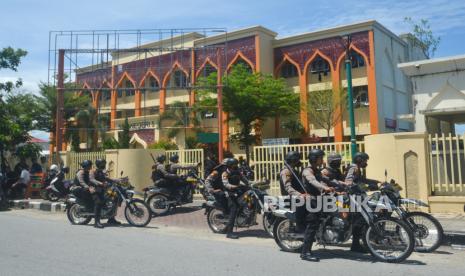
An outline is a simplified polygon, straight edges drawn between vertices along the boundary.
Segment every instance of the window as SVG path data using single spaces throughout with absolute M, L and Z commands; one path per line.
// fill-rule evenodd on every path
M 214 68 L 211 64 L 207 63 L 206 64 L 201 74 L 201 77 L 207 77 L 211 74 L 215 72 L 216 72 L 215 66 Z
M 178 70 L 174 72 L 174 86 L 179 88 L 180 87 L 186 87 L 187 85 L 187 78 L 185 74 L 180 70 Z
M 296 66 L 288 62 L 286 62 L 281 68 L 281 77 L 285 78 L 289 78 L 298 77 L 298 71 Z
M 132 89 L 129 89 L 125 90 L 125 94 L 127 97 L 130 96 L 134 96 L 135 94 L 135 90 L 133 88 L 134 88 L 132 84 L 129 80 L 126 80 L 124 86 L 126 88 L 130 88 Z
M 354 107 L 357 108 L 361 107 L 365 107 L 369 106 L 368 89 L 368 87 L 366 86 L 356 86 L 358 87 L 353 87 L 353 99 Z
M 319 74 L 323 73 L 326 76 L 330 70 L 329 68 L 329 64 L 327 61 L 320 57 L 318 57 L 312 62 L 311 67 L 311 73 L 314 74 Z
M 365 61 L 363 57 L 361 55 L 354 51 L 351 51 L 351 58 L 352 68 L 357 68 L 364 67 L 365 65 Z
M 109 90 L 100 90 L 100 99 L 106 101 L 110 100 L 111 98 L 111 91 Z

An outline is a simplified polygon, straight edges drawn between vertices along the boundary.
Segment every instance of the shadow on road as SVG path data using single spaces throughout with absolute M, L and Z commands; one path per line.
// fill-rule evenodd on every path
M 318 256 L 322 261 L 332 259 L 340 259 L 351 260 L 359 262 L 381 263 L 383 262 L 378 261 L 368 253 L 367 254 L 352 252 L 348 250 L 338 249 L 331 249 L 319 248 L 312 251 Z M 410 260 L 408 259 L 401 263 L 394 263 L 397 265 L 427 265 L 424 262 L 416 260 Z

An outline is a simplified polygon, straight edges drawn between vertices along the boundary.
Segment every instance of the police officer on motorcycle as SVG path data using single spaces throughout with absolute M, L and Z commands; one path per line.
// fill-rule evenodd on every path
M 165 164 L 164 164 L 166 160 L 166 156 L 164 155 L 160 155 L 156 157 L 156 162 L 152 168 L 153 168 L 151 177 L 155 186 L 173 186 L 168 183 L 172 180 L 173 180 L 177 179 L 177 175 L 173 174 L 166 170 Z
M 237 214 L 239 208 L 236 196 L 234 192 L 238 189 L 241 181 L 247 184 L 248 180 L 240 174 L 238 167 L 238 160 L 234 158 L 225 158 L 221 165 L 217 166 L 207 178 L 205 182 L 205 185 L 209 193 L 213 194 L 217 202 L 221 204 L 226 214 L 229 214 L 229 218 L 226 230 L 227 232 L 226 238 L 237 239 L 238 237 L 233 231 Z
M 363 152 L 357 152 L 353 158 L 353 162 L 348 169 L 347 174 L 345 178 L 345 183 L 348 185 L 367 184 L 371 190 L 376 190 L 378 187 L 379 181 L 368 179 L 362 174 L 362 170 L 366 168 L 368 164 L 366 163 L 369 159 L 369 155 Z M 362 230 L 360 224 L 354 224 L 351 251 L 365 253 L 368 251 L 360 244 L 361 235 Z
M 71 192 L 77 197 L 87 201 L 88 203 L 93 202 L 94 206 L 94 216 L 95 222 L 94 227 L 99 228 L 105 227 L 100 223 L 101 212 L 103 201 L 103 196 L 102 189 L 104 184 L 101 182 L 96 180 L 92 171 L 91 173 L 92 163 L 90 160 L 84 160 L 81 164 L 81 169 L 77 172 Z
M 170 163 L 169 168 L 167 171 L 172 174 L 176 175 L 176 178 L 172 180 L 172 185 L 174 185 L 174 194 L 177 199 L 180 199 L 186 187 L 186 184 L 181 178 L 178 174 L 179 169 L 180 170 L 185 170 L 196 169 L 201 163 L 196 164 L 198 165 L 183 165 L 179 164 L 179 157 L 176 153 L 170 157 Z
M 302 178 L 307 192 L 312 196 L 320 196 L 324 193 L 328 193 L 334 191 L 334 189 L 326 185 L 323 181 L 320 169 L 323 163 L 324 151 L 317 149 L 312 149 L 308 155 L 309 166 L 302 171 Z M 301 259 L 311 261 L 318 262 L 320 259 L 312 254 L 311 249 L 315 236 L 319 228 L 319 219 L 321 211 L 317 210 L 317 211 L 308 212 L 306 218 L 306 223 L 307 223 L 304 236 L 304 240 L 301 255 Z M 311 200 L 310 204 L 314 209 L 316 203 L 314 198 L 307 197 L 307 200 Z
M 94 175 L 95 179 L 100 182 L 104 183 L 107 182 L 117 182 L 118 180 L 111 179 L 105 169 L 106 169 L 106 160 L 104 159 L 97 159 L 95 163 L 97 169 L 95 170 Z M 114 216 L 110 218 L 109 218 L 107 222 L 109 224 L 118 225 L 122 224 L 114 218 L 116 217 Z M 102 195 L 104 199 L 104 192 L 105 192 L 102 188 Z
M 291 209 L 294 210 L 295 208 L 296 220 L 296 232 L 303 232 L 305 229 L 305 218 L 307 213 L 304 205 L 296 207 L 292 206 L 296 201 L 297 198 L 301 198 L 299 199 L 304 201 L 306 192 L 303 187 L 298 178 L 300 178 L 300 172 L 296 169 L 302 165 L 301 160 L 301 154 L 296 151 L 291 151 L 286 154 L 285 161 L 285 165 L 280 173 L 280 184 L 281 194 L 284 196 L 291 196 Z

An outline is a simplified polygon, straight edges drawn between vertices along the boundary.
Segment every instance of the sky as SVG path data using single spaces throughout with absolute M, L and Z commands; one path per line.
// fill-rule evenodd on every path
M 415 20 L 428 19 L 435 34 L 441 36 L 441 43 L 435 57 L 440 57 L 465 54 L 465 0 L 417 0 L 403 1 L 381 0 L 336 0 L 332 1 L 296 0 L 279 1 L 273 0 L 264 1 L 242 0 L 229 1 L 217 0 L 205 0 L 189 1 L 181 0 L 165 1 L 149 0 L 113 1 L 85 0 L 75 1 L 63 0 L 1 0 L 0 33 L 0 47 L 22 48 L 29 52 L 16 73 L 4 70 L 0 71 L 0 81 L 11 80 L 21 77 L 24 83 L 24 90 L 33 92 L 38 90 L 38 83 L 47 79 L 49 31 L 54 30 L 133 29 L 183 28 L 225 28 L 229 31 L 254 25 L 261 25 L 278 33 L 280 37 L 372 19 L 376 20 L 395 33 L 400 34 L 409 31 L 409 26 L 404 23 L 404 17 L 411 17 Z

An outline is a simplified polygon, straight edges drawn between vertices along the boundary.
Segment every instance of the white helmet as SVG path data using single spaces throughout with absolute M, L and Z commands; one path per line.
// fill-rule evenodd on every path
M 56 164 L 52 164 L 50 167 L 50 171 L 54 173 L 58 173 L 59 169 L 57 165 Z

